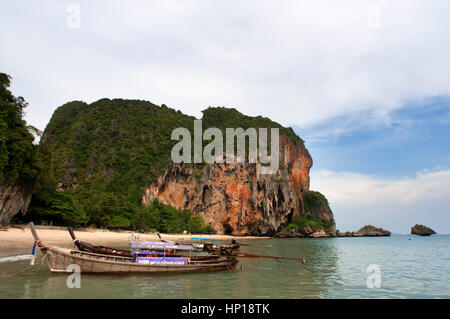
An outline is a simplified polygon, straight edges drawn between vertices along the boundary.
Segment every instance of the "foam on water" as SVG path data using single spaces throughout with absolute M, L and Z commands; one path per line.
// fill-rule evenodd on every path
M 7 262 L 13 262 L 18 261 L 31 259 L 32 257 L 32 255 L 30 254 L 28 255 L 20 255 L 5 257 L 1 257 L 0 259 L 0 263 Z

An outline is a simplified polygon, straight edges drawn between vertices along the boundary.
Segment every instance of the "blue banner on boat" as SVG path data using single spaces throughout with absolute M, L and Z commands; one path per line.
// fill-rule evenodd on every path
M 169 254 L 167 252 L 159 251 L 131 251 L 131 254 L 134 255 L 158 255 L 165 256 Z
M 142 241 L 134 242 L 134 240 L 131 244 L 132 249 L 133 248 L 137 248 L 156 249 L 164 249 L 185 250 L 194 250 L 194 247 L 190 245 L 179 245 L 174 243 L 168 242 L 160 242 Z
M 183 258 L 165 257 L 137 257 L 136 259 L 136 263 L 142 264 L 157 265 L 186 265 L 187 263 L 187 258 Z
M 220 241 L 223 239 L 208 238 L 190 238 L 193 240 L 198 240 L 213 241 Z

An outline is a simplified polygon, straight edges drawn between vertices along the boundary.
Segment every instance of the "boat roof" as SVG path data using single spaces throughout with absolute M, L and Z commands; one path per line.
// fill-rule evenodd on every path
M 132 241 L 131 243 L 131 247 L 134 248 L 158 249 L 167 249 L 186 250 L 194 250 L 194 247 L 190 245 L 181 245 L 171 242 L 149 241 Z

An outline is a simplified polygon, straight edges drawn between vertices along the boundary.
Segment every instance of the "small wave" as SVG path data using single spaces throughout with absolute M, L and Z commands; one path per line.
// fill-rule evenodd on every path
M 32 258 L 32 257 L 31 253 L 30 255 L 20 255 L 5 257 L 0 258 L 0 263 L 5 262 L 13 262 L 23 260 L 27 260 Z

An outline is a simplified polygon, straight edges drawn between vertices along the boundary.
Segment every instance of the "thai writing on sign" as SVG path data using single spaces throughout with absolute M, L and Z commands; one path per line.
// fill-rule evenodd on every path
M 140 264 L 159 265 L 186 265 L 186 258 L 182 258 L 164 257 L 136 257 L 136 262 Z

